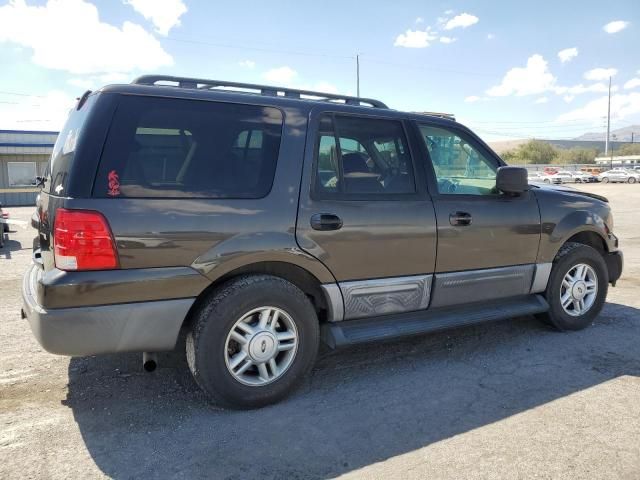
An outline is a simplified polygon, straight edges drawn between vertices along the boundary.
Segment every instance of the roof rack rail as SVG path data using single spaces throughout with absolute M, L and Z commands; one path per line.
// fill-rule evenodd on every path
M 156 86 L 173 86 L 183 88 L 187 88 L 204 90 L 221 89 L 237 89 L 241 92 L 248 93 L 254 93 L 267 96 L 283 96 L 289 98 L 293 98 L 302 99 L 303 96 L 310 97 L 314 100 L 337 102 L 341 101 L 348 105 L 367 106 L 386 109 L 388 108 L 383 102 L 374 99 L 357 97 L 306 90 L 293 89 L 284 87 L 267 86 L 263 85 L 193 78 L 158 75 L 144 75 L 133 80 L 132 84 Z
M 433 116 L 441 118 L 453 120 L 456 121 L 455 114 L 438 112 L 413 112 L 420 115 Z

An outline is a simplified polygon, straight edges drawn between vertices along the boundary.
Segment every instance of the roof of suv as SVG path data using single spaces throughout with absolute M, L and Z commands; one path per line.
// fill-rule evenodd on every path
M 147 75 L 135 79 L 131 84 L 123 85 L 108 85 L 98 91 L 126 94 L 148 95 L 179 98 L 202 99 L 212 99 L 242 103 L 256 103 L 276 105 L 284 107 L 288 106 L 303 107 L 309 110 L 318 105 L 330 105 L 338 110 L 366 112 L 370 114 L 374 112 L 396 113 L 404 118 L 410 117 L 418 120 L 427 116 L 441 121 L 457 123 L 453 115 L 444 113 L 428 112 L 401 112 L 390 109 L 381 101 L 369 98 L 364 98 L 314 91 L 294 89 L 272 86 L 181 77 L 153 75 Z

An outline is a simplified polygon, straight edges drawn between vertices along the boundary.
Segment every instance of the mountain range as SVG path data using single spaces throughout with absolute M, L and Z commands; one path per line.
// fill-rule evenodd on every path
M 640 125 L 633 125 L 613 130 L 611 130 L 610 135 L 611 140 L 617 142 L 632 142 L 632 132 L 634 135 L 633 142 L 640 142 Z M 587 141 L 604 141 L 606 136 L 606 131 L 601 132 L 587 132 L 572 140 Z

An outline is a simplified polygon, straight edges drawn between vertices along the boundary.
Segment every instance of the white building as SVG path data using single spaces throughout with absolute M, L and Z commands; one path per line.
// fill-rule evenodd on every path
M 595 160 L 596 164 L 601 165 L 608 167 L 610 166 L 617 167 L 633 167 L 637 165 L 640 166 L 640 155 L 628 155 L 626 156 L 617 156 L 609 157 L 611 156 L 596 157 Z

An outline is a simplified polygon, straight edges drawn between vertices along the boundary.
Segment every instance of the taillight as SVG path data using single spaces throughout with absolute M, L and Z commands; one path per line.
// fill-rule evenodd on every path
M 53 239 L 55 264 L 57 268 L 67 271 L 74 270 L 101 270 L 114 269 L 118 267 L 118 262 L 114 240 L 107 221 L 103 215 L 95 211 L 79 210 L 69 210 L 60 208 L 56 210 Z

